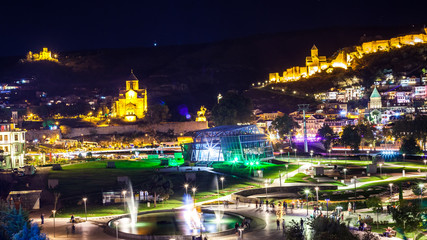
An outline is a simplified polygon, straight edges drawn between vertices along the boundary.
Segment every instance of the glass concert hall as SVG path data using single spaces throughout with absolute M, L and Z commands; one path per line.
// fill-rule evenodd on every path
M 191 161 L 196 162 L 203 162 L 226 161 L 241 162 L 252 165 L 255 164 L 259 164 L 259 161 L 267 160 L 273 158 L 273 150 L 271 144 L 268 140 L 267 136 L 259 131 L 258 127 L 254 125 L 234 125 L 232 126 L 223 126 L 197 131 L 193 136 L 193 142 L 188 150 L 191 151 Z

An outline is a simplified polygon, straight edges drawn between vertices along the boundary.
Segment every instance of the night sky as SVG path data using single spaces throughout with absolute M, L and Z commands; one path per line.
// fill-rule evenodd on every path
M 179 0 L 161 1 L 157 0 L 147 1 L 128 1 L 124 0 L 110 1 L 70 1 L 66 0 L 46 1 L 1 1 L 0 6 L 0 21 L 1 39 L 0 56 L 23 55 L 29 50 L 37 51 L 46 46 L 60 52 L 71 50 L 152 46 L 155 41 L 160 45 L 168 45 L 201 43 L 265 33 L 281 32 L 343 26 L 392 26 L 427 23 L 426 1 L 363 1 L 305 0 L 287 1 L 235 0 L 219 1 L 203 0 L 189 1 Z

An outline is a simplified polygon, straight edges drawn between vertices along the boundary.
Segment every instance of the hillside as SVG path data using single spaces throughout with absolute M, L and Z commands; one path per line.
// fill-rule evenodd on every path
M 16 57 L 0 58 L 0 82 L 8 82 L 24 77 L 36 76 L 40 89 L 46 90 L 50 96 L 75 92 L 83 88 L 89 89 L 97 88 L 100 94 L 116 96 L 119 88 L 124 86 L 124 81 L 131 68 L 148 89 L 150 102 L 164 101 L 169 105 L 176 106 L 180 104 L 186 104 L 192 112 L 202 104 L 211 107 L 215 102 L 216 94 L 232 89 L 241 90 L 247 89 L 252 83 L 267 79 L 269 72 L 282 71 L 285 67 L 302 64 L 312 45 L 316 44 L 320 54 L 330 56 L 339 49 L 348 46 L 359 44 L 363 41 L 378 39 L 419 31 L 418 28 L 401 27 L 395 28 L 341 28 L 262 35 L 207 44 L 176 46 L 163 46 L 148 48 L 118 49 L 103 49 L 90 51 L 70 52 L 59 52 L 59 58 L 60 64 L 46 62 L 30 63 L 20 63 L 19 59 L 25 56 Z M 307 83 L 311 88 L 318 89 L 315 84 Z M 296 87 L 306 91 L 306 87 Z M 330 82 L 337 82 L 335 78 Z M 320 84 L 324 83 L 314 80 Z

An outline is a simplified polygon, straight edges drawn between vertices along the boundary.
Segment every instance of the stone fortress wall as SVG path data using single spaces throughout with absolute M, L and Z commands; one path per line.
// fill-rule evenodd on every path
M 296 66 L 286 69 L 281 76 L 278 72 L 269 74 L 269 83 L 278 83 L 283 82 L 296 81 L 302 78 L 306 78 L 316 73 L 323 71 L 330 73 L 332 72 L 334 68 L 341 68 L 346 69 L 352 65 L 354 59 L 363 57 L 364 55 L 374 53 L 380 51 L 388 51 L 391 49 L 401 48 L 403 46 L 409 46 L 422 43 L 427 43 L 427 28 L 424 28 L 424 33 L 416 34 L 411 34 L 393 38 L 386 40 L 380 40 L 368 42 L 364 42 L 361 46 L 355 46 L 355 51 L 351 52 L 347 52 L 343 50 L 339 51 L 334 59 L 329 60 L 324 56 L 319 56 L 317 47 L 315 45 L 311 50 L 311 56 L 306 57 L 306 66 Z

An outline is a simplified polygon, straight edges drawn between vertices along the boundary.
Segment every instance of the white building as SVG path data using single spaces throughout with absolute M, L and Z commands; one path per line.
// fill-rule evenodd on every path
M 13 123 L 0 123 L 0 153 L 3 157 L 3 161 L 0 162 L 0 168 L 7 169 L 22 167 L 24 166 L 25 144 L 25 131 L 15 128 Z

